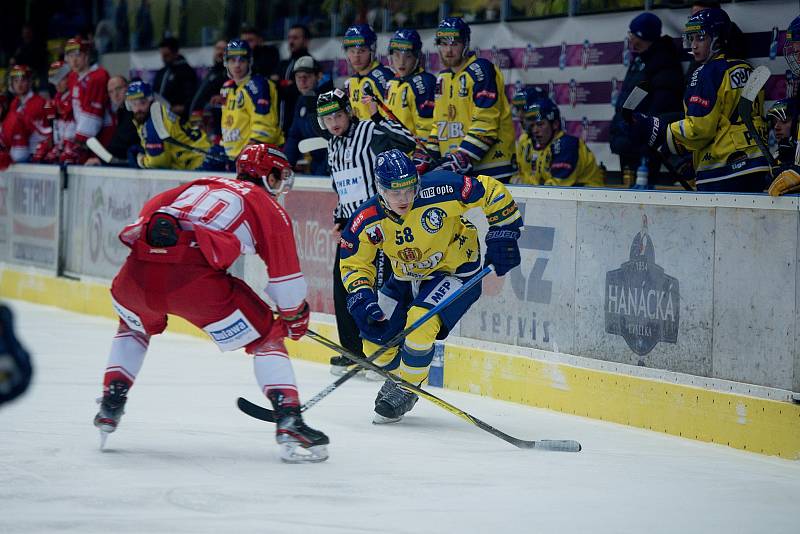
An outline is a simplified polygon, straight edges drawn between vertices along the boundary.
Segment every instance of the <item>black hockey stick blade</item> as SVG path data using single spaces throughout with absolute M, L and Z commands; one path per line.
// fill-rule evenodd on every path
M 497 429 L 487 423 L 417 386 L 387 371 L 364 358 L 351 353 L 332 341 L 309 329 L 306 334 L 313 339 L 333 350 L 339 352 L 352 361 L 362 366 L 372 370 L 393 381 L 400 386 L 409 391 L 413 392 L 483 430 L 519 448 L 569 452 L 580 452 L 581 444 L 573 440 L 545 440 L 529 441 L 516 438 Z
M 237 400 L 237 407 L 245 414 L 254 418 L 267 422 L 275 422 L 273 411 L 251 402 L 244 398 L 240 397 Z

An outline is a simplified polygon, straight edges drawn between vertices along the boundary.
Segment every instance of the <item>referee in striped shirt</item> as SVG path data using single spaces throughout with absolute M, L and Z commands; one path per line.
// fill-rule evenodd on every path
M 363 101 L 370 106 L 371 120 L 362 121 L 352 116 L 352 111 L 347 93 L 339 89 L 319 95 L 317 102 L 317 116 L 323 135 L 328 141 L 328 160 L 338 201 L 334 214 L 334 230 L 339 233 L 359 206 L 377 193 L 374 176 L 375 163 L 378 154 L 392 148 L 411 153 L 416 146 L 413 138 L 402 126 L 383 117 L 371 97 L 365 96 Z M 341 279 L 339 268 L 339 249 L 338 246 L 333 269 L 334 305 L 340 342 L 347 350 L 364 357 L 358 328 L 347 310 L 346 304 L 347 294 Z M 344 374 L 352 362 L 342 355 L 331 358 L 331 372 L 336 375 Z M 381 253 L 376 259 L 377 280 L 376 287 L 380 287 L 390 267 Z

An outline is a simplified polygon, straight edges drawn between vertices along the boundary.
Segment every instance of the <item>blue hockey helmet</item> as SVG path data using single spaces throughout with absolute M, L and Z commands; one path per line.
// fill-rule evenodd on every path
M 769 109 L 767 113 L 768 119 L 773 120 L 787 121 L 795 119 L 797 114 L 793 98 L 784 99 L 776 100 Z
M 698 36 L 702 39 L 711 39 L 711 52 L 714 54 L 722 50 L 726 43 L 729 35 L 731 24 L 730 18 L 724 10 L 717 8 L 708 8 L 700 11 L 689 17 L 685 25 L 683 36 L 683 47 L 690 50 L 692 41 Z
M 526 105 L 542 98 L 547 98 L 545 91 L 538 87 L 532 85 L 528 85 L 519 89 L 513 94 L 511 102 L 512 114 L 519 117 L 523 115 Z
M 376 184 L 379 192 L 385 201 L 387 201 L 386 193 L 410 188 L 414 188 L 414 197 L 419 189 L 419 176 L 416 167 L 411 159 L 404 153 L 398 149 L 391 149 L 378 155 L 375 168 Z
M 535 122 L 546 120 L 547 121 L 554 121 L 560 123 L 561 119 L 559 107 L 549 98 L 545 97 L 531 101 L 533 102 L 526 103 L 524 111 L 524 118 L 526 121 Z
M 252 63 L 252 51 L 247 41 L 240 39 L 233 39 L 227 43 L 223 57 L 224 61 L 224 65 L 230 77 L 230 72 L 227 64 L 229 59 L 236 58 L 242 58 L 248 62 L 248 74 Z
M 798 54 L 800 54 L 800 16 L 797 16 L 790 24 L 786 32 L 784 48 L 784 56 L 791 70 L 796 76 L 800 76 L 800 62 L 798 59 Z
M 456 42 L 460 42 L 464 44 L 464 54 L 469 50 L 471 31 L 469 26 L 461 17 L 447 17 L 440 22 L 437 28 L 435 36 L 435 43 L 437 46 L 443 44 L 452 44 Z
M 422 42 L 419 33 L 413 29 L 398 29 L 391 38 L 389 42 L 388 49 L 389 55 L 394 51 L 409 51 L 418 57 L 422 48 Z
M 128 86 L 125 95 L 125 102 L 127 111 L 132 111 L 131 106 L 131 102 L 136 100 L 145 99 L 149 101 L 152 101 L 154 97 L 152 88 L 149 83 L 140 80 L 131 82 Z
M 357 24 L 349 27 L 345 32 L 342 44 L 343 48 L 346 50 L 351 47 L 361 47 L 368 48 L 374 56 L 376 50 L 377 36 L 373 29 L 367 24 Z

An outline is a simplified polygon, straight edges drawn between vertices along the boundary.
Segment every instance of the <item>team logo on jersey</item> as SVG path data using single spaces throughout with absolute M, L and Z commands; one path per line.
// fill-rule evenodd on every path
M 367 234 L 369 240 L 374 246 L 384 241 L 384 237 L 382 229 L 379 223 L 375 225 L 364 229 Z
M 421 225 L 427 232 L 433 234 L 439 231 L 442 227 L 447 214 L 443 209 L 436 207 L 432 207 L 424 212 L 421 219 Z
M 751 69 L 747 67 L 738 67 L 730 72 L 729 76 L 732 89 L 736 89 L 744 87 L 748 80 L 750 75 Z
M 422 257 L 422 253 L 420 249 L 415 247 L 408 247 L 398 251 L 398 256 L 403 262 L 410 263 L 419 261 Z
M 448 121 L 453 121 L 455 120 L 457 111 L 455 106 L 449 103 L 448 108 Z

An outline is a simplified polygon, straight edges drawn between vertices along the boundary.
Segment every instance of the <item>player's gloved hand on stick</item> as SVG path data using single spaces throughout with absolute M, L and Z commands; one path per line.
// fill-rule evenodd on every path
M 297 340 L 306 334 L 309 326 L 310 314 L 310 308 L 307 302 L 305 300 L 299 307 L 291 310 L 280 310 L 279 315 L 282 322 L 286 325 L 288 337 L 293 340 Z
M 386 318 L 378 303 L 377 294 L 370 288 L 362 288 L 351 294 L 347 300 L 347 308 L 359 329 L 365 337 L 376 339 L 380 339 L 384 329 L 382 323 Z
M 223 146 L 219 145 L 212 145 L 207 154 L 201 166 L 201 170 L 223 172 L 227 170 L 229 166 L 229 160 Z
M 521 258 L 517 239 L 522 235 L 518 229 L 492 226 L 487 233 L 485 240 L 487 249 L 485 256 L 485 265 L 494 265 L 497 276 L 502 276 L 521 263 Z
M 796 192 L 800 189 L 800 168 L 793 166 L 779 173 L 768 189 L 769 196 L 780 196 L 784 194 Z
M 667 123 L 658 117 L 645 115 L 641 113 L 633 113 L 633 132 L 635 137 L 646 142 L 648 146 L 658 149 L 663 145 L 666 139 L 666 133 Z
M 128 147 L 127 154 L 127 158 L 128 166 L 132 168 L 140 168 L 139 156 L 144 154 L 144 151 L 141 145 L 133 145 Z
M 465 174 L 472 169 L 472 161 L 468 154 L 458 149 L 457 151 L 447 154 L 435 170 L 447 170 L 461 174 Z

